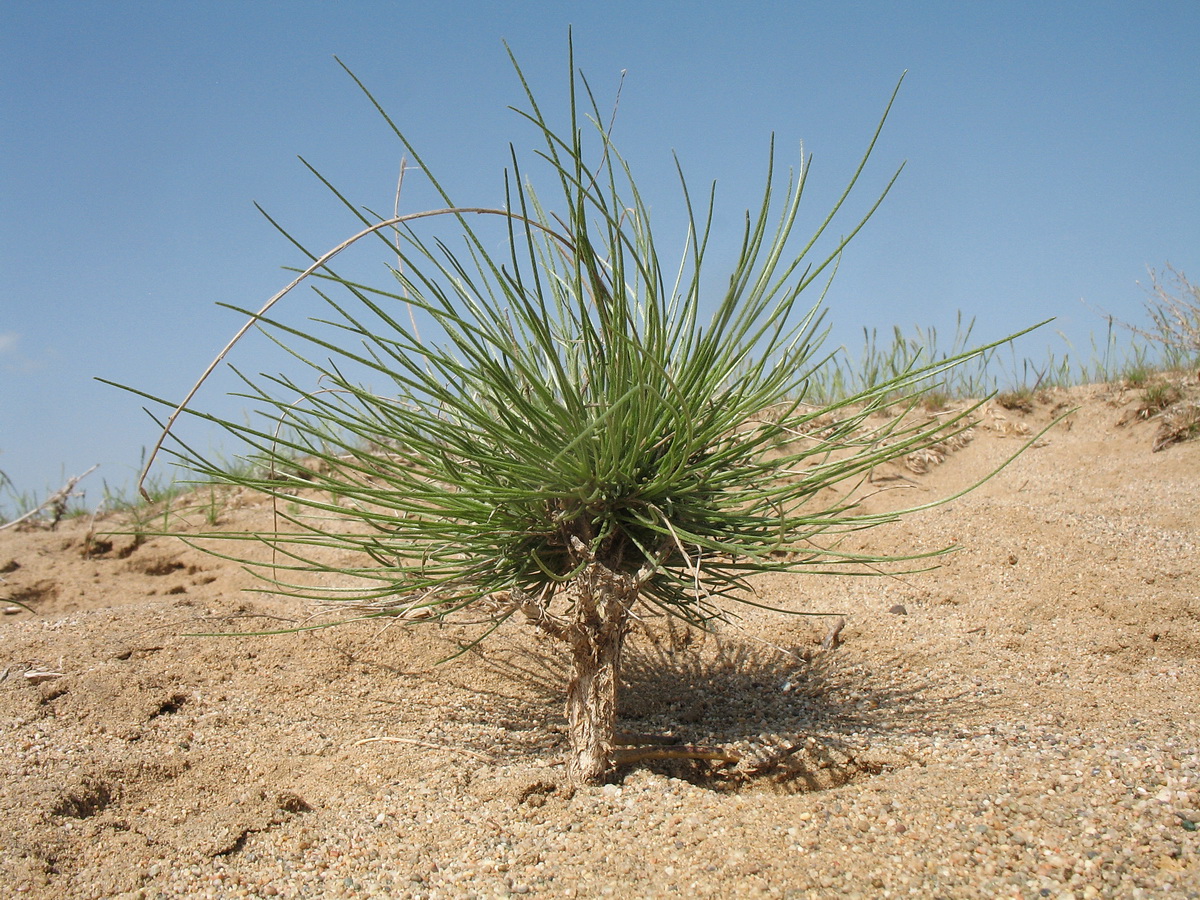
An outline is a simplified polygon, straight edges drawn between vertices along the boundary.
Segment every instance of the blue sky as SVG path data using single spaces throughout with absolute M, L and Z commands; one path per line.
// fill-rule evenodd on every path
M 992 340 L 1052 315 L 1058 321 L 1021 346 L 1032 358 L 1065 351 L 1085 358 L 1106 324 L 1080 300 L 1139 323 L 1147 268 L 1169 264 L 1200 276 L 1200 63 L 1200 3 L 840 2 L 310 2 L 18 2 L 6 3 L 0 53 L 0 465 L 21 491 L 40 494 L 98 462 L 102 468 L 84 484 L 95 502 L 102 483 L 129 485 L 157 431 L 135 398 L 92 380 L 98 376 L 179 398 L 241 323 L 216 302 L 256 307 L 285 284 L 300 255 L 253 209 L 256 201 L 313 247 L 327 249 L 354 231 L 356 225 L 295 158 L 301 154 L 361 205 L 390 210 L 401 149 L 333 58 L 336 53 L 371 87 L 462 205 L 499 204 L 508 143 L 532 150 L 536 138 L 507 107 L 522 98 L 501 41 L 508 40 L 540 97 L 562 97 L 567 27 L 574 26 L 576 60 L 602 98 L 611 98 L 626 70 L 615 137 L 651 200 L 659 242 L 682 241 L 671 151 L 677 152 L 694 189 L 718 181 L 717 243 L 736 237 L 743 211 L 761 196 L 767 144 L 773 132 L 782 163 L 798 161 L 801 143 L 813 159 L 804 228 L 817 224 L 852 172 L 901 72 L 909 72 L 851 213 L 865 209 L 899 164 L 908 164 L 884 206 L 846 253 L 828 300 L 833 342 L 858 346 L 863 327 L 922 326 L 953 333 L 956 313 L 977 318 L 975 337 Z M 251 342 L 231 356 L 244 369 L 275 371 L 283 361 Z M 220 381 L 199 396 L 200 407 L 231 412 Z M 410 179 L 403 204 L 412 212 L 431 196 Z M 303 316 L 301 300 L 284 314 Z

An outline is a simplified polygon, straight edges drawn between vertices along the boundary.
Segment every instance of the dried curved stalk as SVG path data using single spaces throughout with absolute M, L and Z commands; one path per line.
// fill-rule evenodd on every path
M 178 418 L 187 408 L 201 387 L 229 352 L 244 336 L 274 305 L 315 272 L 358 241 L 379 231 L 412 221 L 438 216 L 467 214 L 498 215 L 537 228 L 561 243 L 569 250 L 574 249 L 571 241 L 537 221 L 504 209 L 473 207 L 449 207 L 397 216 L 379 222 L 366 228 L 342 242 L 318 258 L 289 284 L 271 298 L 254 314 L 243 325 L 209 365 L 168 418 L 148 457 L 137 483 L 138 491 L 148 502 L 151 498 L 144 485 L 149 471 Z

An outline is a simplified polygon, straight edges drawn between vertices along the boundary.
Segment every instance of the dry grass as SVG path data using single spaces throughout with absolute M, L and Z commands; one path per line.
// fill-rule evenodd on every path
M 1152 447 L 1153 451 L 1158 452 L 1173 444 L 1179 443 L 1200 437 L 1200 399 L 1193 398 L 1176 403 L 1161 413 L 1161 422 Z

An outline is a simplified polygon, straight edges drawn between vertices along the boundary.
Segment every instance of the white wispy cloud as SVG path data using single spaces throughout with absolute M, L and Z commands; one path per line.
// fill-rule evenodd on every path
M 0 371 L 8 373 L 26 374 L 40 370 L 46 365 L 46 360 L 30 359 L 23 348 L 23 337 L 19 332 L 0 332 Z

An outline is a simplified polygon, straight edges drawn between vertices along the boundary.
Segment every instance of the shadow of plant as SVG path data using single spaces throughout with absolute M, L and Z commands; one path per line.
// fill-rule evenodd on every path
M 779 648 L 743 635 L 706 634 L 676 625 L 671 629 L 645 626 L 631 634 L 624 654 L 618 727 L 624 746 L 650 752 L 623 751 L 633 761 L 619 769 L 641 768 L 717 790 L 767 789 L 798 792 L 827 789 L 911 763 L 902 754 L 870 747 L 892 732 L 952 730 L 962 705 L 921 679 L 889 672 L 871 673 L 845 661 L 842 652 Z M 464 680 L 459 686 L 488 694 L 487 717 L 512 722 L 508 753 L 562 751 L 567 745 L 562 706 L 568 671 L 567 659 L 552 642 L 514 642 L 494 641 L 478 659 L 492 676 L 490 689 Z
M 869 665 L 846 648 L 822 651 L 819 643 L 824 627 L 789 632 L 795 646 L 777 646 L 731 628 L 708 634 L 679 624 L 641 623 L 630 635 L 624 651 L 618 727 L 621 759 L 617 777 L 639 768 L 721 791 L 761 789 L 795 792 L 829 789 L 913 762 L 895 748 L 910 733 L 941 735 L 956 732 L 979 700 L 888 665 Z M 378 702 L 358 717 L 386 734 L 396 730 L 398 714 L 405 734 L 418 743 L 450 747 L 499 762 L 542 759 L 564 753 L 569 744 L 563 706 L 570 665 L 561 645 L 516 623 L 502 627 L 488 642 L 439 665 L 471 643 L 473 631 L 435 628 L 435 635 L 408 629 L 383 629 L 366 624 L 310 636 L 361 670 L 363 679 L 381 678 Z M 388 687 L 411 682 L 414 689 Z

